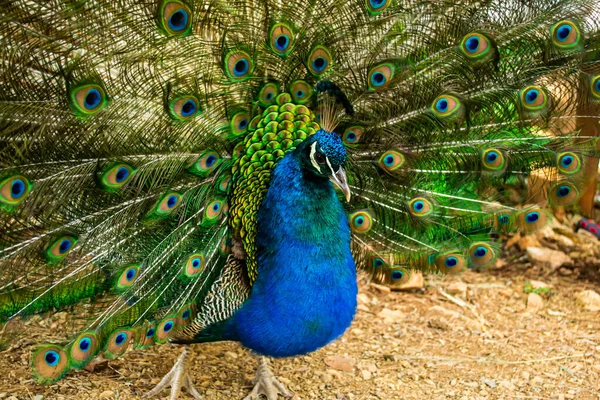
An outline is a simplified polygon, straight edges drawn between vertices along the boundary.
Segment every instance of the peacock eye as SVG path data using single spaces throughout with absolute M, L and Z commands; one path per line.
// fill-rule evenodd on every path
M 314 157 L 315 161 L 319 164 L 325 164 L 326 162 L 326 156 L 323 154 L 317 151 L 316 153 L 315 151 Z

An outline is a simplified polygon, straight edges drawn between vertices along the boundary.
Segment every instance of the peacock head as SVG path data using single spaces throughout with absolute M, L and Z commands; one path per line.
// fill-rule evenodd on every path
M 344 168 L 347 158 L 345 148 L 341 139 L 336 133 L 326 131 L 322 129 L 315 134 L 309 137 L 297 148 L 296 153 L 300 160 L 304 170 L 318 177 L 327 178 L 342 191 L 347 201 L 350 201 L 350 193 Z

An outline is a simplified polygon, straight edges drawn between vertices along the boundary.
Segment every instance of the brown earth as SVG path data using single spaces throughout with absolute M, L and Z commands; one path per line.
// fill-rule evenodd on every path
M 599 261 L 584 255 L 596 255 L 600 244 L 585 235 L 572 235 L 571 242 L 549 237 L 547 232 L 541 236 L 514 240 L 502 261 L 481 272 L 467 272 L 457 277 L 426 276 L 424 288 L 409 292 L 390 292 L 371 285 L 362 285 L 357 317 L 352 326 L 340 340 L 309 356 L 272 361 L 273 371 L 296 395 L 295 399 L 600 399 L 600 311 L 589 311 L 576 300 L 577 294 L 586 289 L 600 292 Z M 0 353 L 0 399 L 139 399 L 169 370 L 181 351 L 178 347 L 169 345 L 158 346 L 149 350 L 128 353 L 119 359 L 97 364 L 95 372 L 74 371 L 52 386 L 40 386 L 33 381 L 28 369 L 31 347 L 36 340 L 64 339 L 61 327 L 66 317 L 64 312 L 47 319 L 35 317 L 18 329 L 25 334 L 12 341 L 12 346 Z M 242 399 L 251 389 L 256 362 L 245 349 L 234 343 L 194 345 L 191 360 L 193 380 L 206 399 Z M 572 260 L 558 269 L 532 261 L 521 248 L 532 244 L 567 253 Z M 540 299 L 532 294 L 528 305 L 527 282 L 533 279 L 543 280 L 551 289 L 537 289 L 541 294 L 541 309 L 534 308 Z M 54 336 L 47 336 L 49 326 Z

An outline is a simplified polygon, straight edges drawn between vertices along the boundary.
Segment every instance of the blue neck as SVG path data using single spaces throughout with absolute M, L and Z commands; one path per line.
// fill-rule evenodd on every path
M 347 217 L 330 182 L 305 172 L 293 152 L 282 159 L 273 171 L 270 187 L 259 211 L 257 244 L 258 254 L 258 277 L 253 286 L 251 296 L 233 318 L 232 337 L 253 350 L 271 356 L 289 356 L 306 353 L 318 349 L 342 334 L 352 321 L 355 312 L 357 287 L 355 266 L 350 250 L 350 232 Z

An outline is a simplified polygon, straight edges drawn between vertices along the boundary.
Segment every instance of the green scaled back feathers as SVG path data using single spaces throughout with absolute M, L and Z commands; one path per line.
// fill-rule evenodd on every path
M 41 345 L 31 356 L 35 379 L 49 384 L 101 354 L 108 358 L 118 357 L 131 348 L 146 348 L 169 340 L 194 322 L 223 319 L 242 303 L 258 273 L 256 240 L 258 215 L 275 164 L 306 138 L 325 126 L 340 134 L 350 156 L 347 170 L 352 199 L 346 206 L 352 234 L 352 250 L 359 269 L 378 282 L 394 286 L 405 282 L 413 270 L 453 274 L 492 264 L 500 250 L 490 235 L 512 231 L 531 232 L 546 225 L 551 215 L 543 205 L 570 206 L 577 202 L 589 157 L 600 154 L 599 140 L 579 135 L 581 125 L 600 111 L 600 22 L 597 0 L 469 1 L 458 2 L 398 0 L 321 0 L 312 2 L 151 0 L 14 1 L 2 8 L 0 86 L 0 322 L 81 304 L 89 311 L 72 315 L 75 332 L 67 343 Z M 537 173 L 549 182 L 546 203 L 534 205 L 528 184 Z M 218 279 L 231 298 L 208 297 Z M 339 92 L 327 94 L 316 88 L 328 82 L 337 85 Z M 237 268 L 223 276 L 228 257 Z M 341 98 L 354 110 L 340 111 Z

